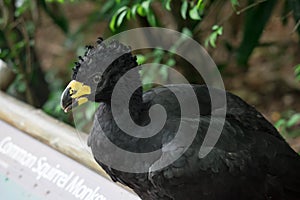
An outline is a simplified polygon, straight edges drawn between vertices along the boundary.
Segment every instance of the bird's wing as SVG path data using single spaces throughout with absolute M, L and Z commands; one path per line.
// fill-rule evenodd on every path
M 225 200 L 227 195 L 231 195 L 230 190 L 234 190 L 238 188 L 242 181 L 242 177 L 246 178 L 251 169 L 254 174 L 259 174 L 255 170 L 259 171 L 259 168 L 251 167 L 257 163 L 254 163 L 250 155 L 250 151 L 248 146 L 252 143 L 251 138 L 245 138 L 245 141 L 238 141 L 243 133 L 238 133 L 238 130 L 233 129 L 228 122 L 225 126 L 223 132 L 232 132 L 232 134 L 222 134 L 216 146 L 212 148 L 211 152 L 205 157 L 201 159 L 199 156 L 199 151 L 208 127 L 210 118 L 202 116 L 197 135 L 194 139 L 191 145 L 180 158 L 167 167 L 161 170 L 150 172 L 150 179 L 156 188 L 164 188 L 162 192 L 173 195 L 174 199 L 198 199 L 195 197 L 206 199 L 205 197 L 212 199 L 222 199 L 221 196 L 215 196 L 222 194 Z M 174 152 L 183 151 L 185 150 L 180 141 L 173 141 L 173 145 L 163 149 L 162 159 L 153 165 L 159 165 L 162 160 L 167 160 L 174 155 Z M 165 134 L 173 134 L 166 131 Z M 189 123 L 190 119 L 185 122 Z M 261 182 L 261 179 L 256 182 Z
M 235 120 L 226 120 L 222 133 L 217 143 L 206 157 L 202 158 L 199 157 L 199 151 L 210 120 L 208 117 L 202 117 L 199 128 L 198 134 L 195 138 L 191 146 L 186 150 L 182 156 L 170 165 L 161 170 L 150 172 L 149 177 L 155 187 L 162 189 L 162 192 L 177 199 L 200 199 L 266 199 L 266 197 L 283 199 L 289 195 L 295 197 L 300 195 L 296 188 L 299 188 L 300 184 L 299 180 L 300 174 L 294 167 L 300 166 L 299 157 L 287 146 L 285 142 L 271 135 L 246 129 L 242 124 Z M 163 148 L 162 158 L 166 160 L 173 155 L 172 152 L 185 150 L 180 141 L 175 141 L 172 147 Z M 289 162 L 289 164 L 283 165 L 285 162 Z M 168 131 L 164 134 L 168 135 Z

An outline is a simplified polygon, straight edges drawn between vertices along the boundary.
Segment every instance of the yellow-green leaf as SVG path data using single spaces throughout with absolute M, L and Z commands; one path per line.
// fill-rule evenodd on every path
M 201 20 L 201 18 L 199 14 L 198 8 L 196 6 L 194 7 L 189 11 L 189 15 L 191 19 L 196 20 Z
M 183 2 L 181 6 L 181 15 L 183 19 L 186 19 L 187 7 L 188 9 L 188 4 L 187 0 L 183 1 Z

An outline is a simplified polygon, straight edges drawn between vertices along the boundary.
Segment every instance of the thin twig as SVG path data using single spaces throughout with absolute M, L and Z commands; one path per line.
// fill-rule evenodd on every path
M 257 5 L 262 3 L 268 0 L 262 0 L 260 1 L 259 1 L 249 5 L 242 9 L 236 12 L 237 15 L 239 15 L 244 12 L 252 8 L 253 7 L 257 6 Z
M 281 20 L 285 20 L 286 19 L 294 13 L 291 11 L 289 12 L 285 15 L 280 18 Z
M 296 24 L 291 33 L 291 34 L 295 32 L 296 32 L 300 25 L 300 20 L 298 20 Z

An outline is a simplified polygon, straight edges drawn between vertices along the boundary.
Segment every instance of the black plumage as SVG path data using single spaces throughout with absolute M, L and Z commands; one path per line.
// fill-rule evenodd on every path
M 91 94 L 85 96 L 91 101 L 101 102 L 95 115 L 94 124 L 88 139 L 88 144 L 91 148 L 95 159 L 104 170 L 109 174 L 113 181 L 117 181 L 131 188 L 144 200 L 207 200 L 228 199 L 263 200 L 267 199 L 290 200 L 300 199 L 300 158 L 288 145 L 273 126 L 254 108 L 233 94 L 226 92 L 227 106 L 226 119 L 220 138 L 209 154 L 203 158 L 199 158 L 198 153 L 209 124 L 212 119 L 211 102 L 207 86 L 201 85 L 193 85 L 192 87 L 197 97 L 200 109 L 200 119 L 197 134 L 191 145 L 176 161 L 160 170 L 141 173 L 130 173 L 114 169 L 105 162 L 113 157 L 114 152 L 107 153 L 102 148 L 107 145 L 106 137 L 114 144 L 123 149 L 131 152 L 142 153 L 159 150 L 159 155 L 151 161 L 150 165 L 154 163 L 161 157 L 165 156 L 168 151 L 183 151 L 176 141 L 171 148 L 162 148 L 173 139 L 178 129 L 181 117 L 180 104 L 170 89 L 170 87 L 185 95 L 187 85 L 182 84 L 158 87 L 143 93 L 139 87 L 131 97 L 129 106 L 130 114 L 135 123 L 141 126 L 146 126 L 150 121 L 148 109 L 155 104 L 160 104 L 165 108 L 167 115 L 167 120 L 162 130 L 154 136 L 147 138 L 133 137 L 123 132 L 117 125 L 111 111 L 111 97 L 113 89 L 118 80 L 129 70 L 134 69 L 134 74 L 126 83 L 134 81 L 140 82 L 136 60 L 128 47 L 115 41 L 105 45 L 100 39 L 96 46 L 87 48 L 87 52 L 76 64 L 72 78 L 91 87 Z M 62 107 L 67 108 L 67 97 L 63 94 L 62 101 Z M 210 92 L 214 92 L 216 96 L 222 95 L 222 91 L 211 88 Z M 119 162 L 133 162 L 121 157 Z M 101 78 L 97 82 L 93 77 L 100 74 Z M 183 121 L 188 123 L 196 119 L 188 118 Z M 220 104 L 214 111 L 221 109 L 225 105 Z M 128 85 L 124 84 L 124 92 Z M 110 66 L 104 70 L 103 66 Z M 219 116 L 214 116 L 216 121 Z M 186 101 L 190 100 L 187 95 Z

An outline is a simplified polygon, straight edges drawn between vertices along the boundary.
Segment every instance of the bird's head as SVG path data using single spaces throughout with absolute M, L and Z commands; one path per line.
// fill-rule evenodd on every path
M 103 101 L 110 101 L 113 88 L 121 76 L 129 70 L 137 66 L 136 57 L 132 55 L 129 47 L 122 44 L 117 41 L 113 41 L 107 44 L 103 42 L 102 38 L 99 38 L 95 46 L 88 46 L 84 56 L 80 56 L 73 69 L 72 79 L 63 92 L 61 98 L 61 106 L 64 111 L 67 112 L 78 106 L 90 101 L 100 102 Z

